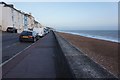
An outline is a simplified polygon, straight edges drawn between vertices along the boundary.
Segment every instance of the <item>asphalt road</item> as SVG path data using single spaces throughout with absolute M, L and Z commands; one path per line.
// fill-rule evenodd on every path
M 23 43 L 19 42 L 19 37 L 18 39 L 19 35 L 20 34 L 14 33 L 12 33 L 2 32 L 2 62 L 3 62 L 9 59 L 13 56 L 27 47 L 33 43 L 27 42 L 21 42 Z
M 24 51 L 17 56 L 6 64 L 6 65 L 3 66 L 3 78 L 42 78 L 40 79 L 45 78 L 53 78 L 53 80 L 57 78 L 74 78 L 70 70 L 69 66 L 68 66 L 64 56 L 63 57 L 63 52 L 61 50 L 60 46 L 59 46 L 57 41 L 55 37 L 53 32 L 51 32 L 44 37 L 39 40 L 34 44 Z

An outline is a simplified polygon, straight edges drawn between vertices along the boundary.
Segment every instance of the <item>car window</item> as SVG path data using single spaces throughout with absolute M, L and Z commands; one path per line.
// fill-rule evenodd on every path
M 24 31 L 20 34 L 25 35 L 32 35 L 32 32 L 26 31 Z
M 36 33 L 37 32 L 33 31 L 33 35 L 36 35 Z
M 8 27 L 8 29 L 14 29 L 12 27 Z

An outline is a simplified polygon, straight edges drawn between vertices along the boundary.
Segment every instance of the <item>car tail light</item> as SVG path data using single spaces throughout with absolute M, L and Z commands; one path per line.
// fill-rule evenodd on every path
M 28 36 L 29 38 L 33 38 L 33 36 Z

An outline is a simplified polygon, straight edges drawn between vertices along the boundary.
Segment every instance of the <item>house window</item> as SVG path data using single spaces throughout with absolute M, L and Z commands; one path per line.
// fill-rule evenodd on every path
M 24 16 L 24 28 L 27 29 L 28 28 L 27 25 L 28 24 L 27 21 L 27 16 Z

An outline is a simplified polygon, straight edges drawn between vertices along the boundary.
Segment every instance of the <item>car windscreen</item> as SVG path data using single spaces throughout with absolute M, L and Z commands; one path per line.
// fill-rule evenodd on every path
M 20 34 L 23 35 L 32 35 L 32 32 L 26 31 L 24 31 Z
M 8 29 L 14 29 L 12 27 L 8 27 Z

